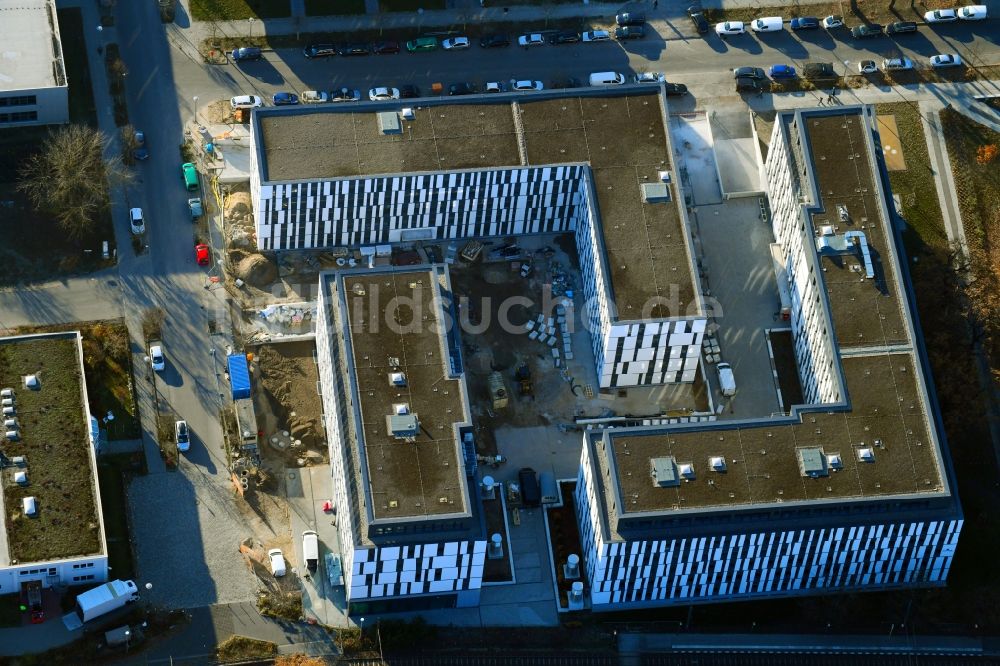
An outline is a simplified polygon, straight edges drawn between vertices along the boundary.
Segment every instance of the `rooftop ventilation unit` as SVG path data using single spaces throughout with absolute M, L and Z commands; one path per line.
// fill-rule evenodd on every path
M 407 440 L 412 441 L 417 437 L 419 427 L 416 414 L 395 414 L 387 417 L 387 421 L 388 429 L 392 436 L 399 440 Z
M 826 455 L 827 466 L 835 471 L 841 469 L 843 466 L 843 462 L 840 453 L 832 453 Z
M 2 409 L 2 413 L 4 417 L 12 417 L 16 415 L 16 409 L 12 406 L 3 406 Z
M 389 381 L 390 385 L 398 387 L 406 387 L 407 383 L 405 375 L 403 372 L 393 372 L 389 374 Z
M 404 107 L 401 111 L 402 118 L 408 121 L 411 121 L 415 119 L 415 110 L 411 107 Z
M 0 405 L 1 403 L 3 407 L 9 407 L 14 405 L 14 401 L 13 398 L 2 398 L 2 400 L 0 400 Z
M 663 203 L 671 201 L 671 195 L 669 185 L 665 183 L 657 182 L 652 183 L 641 183 L 642 199 L 644 203 Z
M 36 375 L 32 374 L 23 377 L 24 386 L 29 389 L 34 390 L 40 390 L 40 382 Z
M 850 218 L 848 210 L 846 205 L 842 204 L 838 204 L 837 207 L 839 218 L 841 222 L 846 223 L 848 222 Z
M 718 472 L 725 472 L 727 468 L 724 456 L 714 456 L 709 458 L 709 465 L 712 470 Z
M 36 499 L 33 495 L 22 499 L 22 507 L 23 513 L 27 516 L 33 516 L 37 514 L 37 506 Z
M 9 388 L 5 388 L 0 391 L 0 398 L 14 398 L 14 393 L 13 389 Z
M 686 480 L 690 480 L 695 478 L 695 472 L 694 468 L 693 463 L 688 462 L 686 463 L 680 463 L 678 466 L 678 474 Z
M 677 473 L 676 459 L 672 456 L 656 458 L 650 458 L 650 471 L 654 486 L 659 487 L 666 487 L 677 486 L 681 483 Z
M 402 130 L 401 121 L 396 111 L 384 111 L 378 113 L 379 126 L 382 133 L 387 135 L 394 134 L 401 134 Z
M 875 461 L 875 457 L 874 450 L 868 447 L 862 447 L 857 449 L 857 456 L 859 461 L 871 463 Z
M 14 479 L 17 484 L 24 486 L 28 484 L 27 473 L 22 470 L 20 471 L 16 471 L 14 475 Z
M 14 429 L 15 430 L 5 430 L 5 438 L 9 441 L 18 441 L 20 438 L 18 430 Z
M 849 231 L 841 235 L 823 235 L 816 238 L 816 248 L 818 253 L 822 255 L 831 255 L 852 254 L 857 247 L 864 265 L 864 271 L 866 278 L 871 279 L 875 277 L 874 265 L 871 256 L 870 250 L 864 232 L 860 231 Z
M 409 414 L 410 412 L 408 403 L 393 403 L 393 413 L 400 416 Z
M 826 463 L 826 458 L 821 448 L 817 447 L 804 447 L 797 449 L 798 462 L 801 475 L 805 477 L 815 478 L 828 476 L 828 469 Z

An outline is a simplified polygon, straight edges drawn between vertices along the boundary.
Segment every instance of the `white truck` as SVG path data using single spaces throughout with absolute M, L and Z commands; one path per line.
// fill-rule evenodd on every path
M 139 599 L 138 588 L 133 580 L 114 580 L 87 591 L 77 596 L 76 603 L 76 612 L 82 622 L 86 622 Z

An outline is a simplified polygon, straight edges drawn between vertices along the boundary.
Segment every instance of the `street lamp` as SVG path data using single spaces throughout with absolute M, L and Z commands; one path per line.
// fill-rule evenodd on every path
M 359 640 L 359 649 L 363 644 L 363 632 L 364 622 L 365 618 L 363 616 L 359 618 L 360 625 Z
M 197 126 L 198 122 L 198 117 L 197 119 L 198 111 L 198 103 L 199 97 L 197 96 L 193 96 L 194 108 L 194 121 Z
M 255 20 L 253 17 L 249 17 L 251 18 L 248 18 L 249 28 L 249 37 L 252 38 L 252 33 L 253 25 Z

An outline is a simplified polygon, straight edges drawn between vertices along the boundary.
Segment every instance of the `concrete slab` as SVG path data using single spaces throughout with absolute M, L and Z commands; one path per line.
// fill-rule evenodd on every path
M 764 188 L 764 183 L 757 155 L 757 149 L 752 129 L 752 118 L 746 109 L 731 110 L 725 109 L 713 109 L 708 116 L 711 128 L 713 145 L 723 196 L 736 196 L 762 192 Z
M 766 416 L 779 410 L 778 401 L 763 329 L 780 324 L 778 316 L 779 300 L 769 247 L 774 240 L 769 224 L 761 220 L 759 200 L 755 197 L 747 199 L 734 199 L 720 205 L 699 207 L 696 212 L 696 224 L 704 254 L 703 262 L 710 289 L 710 298 L 714 299 L 719 314 L 716 318 L 722 358 L 733 365 L 739 394 L 730 401 L 717 395 L 717 401 L 726 409 L 720 418 L 744 418 Z M 708 373 L 714 375 L 714 367 L 708 366 Z
M 346 614 L 346 600 L 344 587 L 331 587 L 324 565 L 324 557 L 327 552 L 340 553 L 339 537 L 333 516 L 322 512 L 322 505 L 330 496 L 330 465 L 320 465 L 296 470 L 287 470 L 285 481 L 294 554 L 292 562 L 303 563 L 304 559 L 301 534 L 307 530 L 317 531 L 319 543 L 319 563 L 316 571 L 310 575 L 304 565 L 298 568 L 303 594 L 303 608 L 306 617 L 314 619 L 325 625 L 343 627 L 353 625 Z
M 706 205 L 722 203 L 722 192 L 716 167 L 712 141 L 711 129 L 707 117 L 702 113 L 671 116 L 670 123 L 671 137 L 675 151 L 679 156 L 679 162 L 686 173 L 683 183 L 690 194 L 695 205 Z

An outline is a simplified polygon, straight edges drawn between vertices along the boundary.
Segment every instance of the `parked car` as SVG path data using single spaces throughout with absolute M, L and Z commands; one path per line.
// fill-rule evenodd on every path
M 142 209 L 138 207 L 130 208 L 130 224 L 132 233 L 138 235 L 145 233 L 144 217 Z
M 870 59 L 860 61 L 858 65 L 859 72 L 862 74 L 872 74 L 878 72 L 878 67 L 875 61 Z
M 384 41 L 379 41 L 372 44 L 372 53 L 377 54 L 397 54 L 401 51 L 399 42 L 392 40 L 388 40 Z
M 487 82 L 484 84 L 483 93 L 499 93 L 505 91 L 505 87 L 503 83 L 494 81 L 495 82 Z
M 368 44 L 363 42 L 343 43 L 338 49 L 338 55 L 343 56 L 366 56 L 370 54 L 370 48 Z
M 196 198 L 189 198 L 187 201 L 189 213 L 193 221 L 199 219 L 203 213 L 203 208 L 201 198 L 194 197 Z
M 333 56 L 337 54 L 337 49 L 335 44 L 331 43 L 319 43 L 307 45 L 303 50 L 303 55 L 307 58 L 316 58 Z
M 912 70 L 914 66 L 913 62 L 907 58 L 892 58 L 888 59 L 884 59 L 882 63 L 882 71 L 899 71 Z
M 192 163 L 184 163 L 182 166 L 182 179 L 188 191 L 197 191 L 200 187 L 199 179 L 195 165 Z
M 931 67 L 938 68 L 954 67 L 963 65 L 963 62 L 961 58 L 958 54 L 937 54 L 929 58 L 929 63 Z
M 939 9 L 926 12 L 924 15 L 925 22 L 930 23 L 943 23 L 958 21 L 958 15 L 955 9 Z
M 793 79 L 797 77 L 797 73 L 794 67 L 786 64 L 777 64 L 771 66 L 769 69 L 769 76 L 773 79 Z
M 580 41 L 580 36 L 578 33 L 571 31 L 559 31 L 550 35 L 549 40 L 550 44 L 557 45 L 571 43 L 575 43 Z
M 541 494 L 536 472 L 531 468 L 526 467 L 519 470 L 518 475 L 518 480 L 520 487 L 522 503 L 526 507 L 536 507 L 540 506 L 541 500 Z
M 824 18 L 822 22 L 823 27 L 828 30 L 838 28 L 844 27 L 844 20 L 842 16 L 836 15 L 831 15 Z
M 910 21 L 900 21 L 889 24 L 886 28 L 886 34 L 901 34 L 917 32 L 918 26 L 916 22 Z
M 715 30 L 720 37 L 739 35 L 745 34 L 746 30 L 744 23 L 740 21 L 728 21 L 724 22 L 716 23 Z
M 406 41 L 406 48 L 408 52 L 422 52 L 433 51 L 437 49 L 438 43 L 436 37 L 422 37 L 414 40 Z
M 783 18 L 779 16 L 773 16 L 756 19 L 750 22 L 751 29 L 755 32 L 775 32 L 783 30 Z
M 634 80 L 635 83 L 659 83 L 664 81 L 665 79 L 662 73 L 658 72 L 643 72 L 635 75 Z
M 417 98 L 421 97 L 419 90 L 416 85 L 409 84 L 399 85 L 399 89 L 400 99 Z
M 818 29 L 820 26 L 820 20 L 815 17 L 797 17 L 790 20 L 790 28 L 793 30 L 805 30 Z
M 515 91 L 524 91 L 543 90 L 544 86 L 541 81 L 525 80 L 511 80 L 510 85 L 510 90 Z
M 346 87 L 330 92 L 329 101 L 334 102 L 355 102 L 361 100 L 361 90 L 353 89 Z
M 187 423 L 183 420 L 175 421 L 175 441 L 179 452 L 187 452 L 190 448 L 190 435 Z
M 196 263 L 200 266 L 207 266 L 211 263 L 210 254 L 210 249 L 208 245 L 204 244 L 199 244 L 195 246 Z
M 272 574 L 276 577 L 283 577 L 286 573 L 286 563 L 281 550 L 276 548 L 268 551 L 268 556 Z
M 677 83 L 665 82 L 664 83 L 665 94 L 669 96 L 675 96 L 687 94 L 688 90 L 686 85 Z
M 644 25 L 633 26 L 616 27 L 615 31 L 615 38 L 620 41 L 635 39 L 640 39 L 644 37 Z
M 983 20 L 987 18 L 987 7 L 984 5 L 973 5 L 963 7 L 958 10 L 958 18 L 962 20 Z
M 149 348 L 149 357 L 152 369 L 157 372 L 162 372 L 165 368 L 165 360 L 161 345 L 154 345 Z
M 450 85 L 449 88 L 448 94 L 452 96 L 457 96 L 473 94 L 477 91 L 471 83 L 456 83 Z
M 257 47 L 241 47 L 232 50 L 230 54 L 231 59 L 236 62 L 261 60 L 263 56 L 262 50 Z
M 810 62 L 804 64 L 803 71 L 803 76 L 807 79 L 813 80 L 818 79 L 835 78 L 834 68 L 832 63 Z
M 687 9 L 688 15 L 694 27 L 699 34 L 704 34 L 708 32 L 710 27 L 708 22 L 704 15 L 701 6 L 692 6 Z
M 862 39 L 878 37 L 883 35 L 884 29 L 881 24 L 872 23 L 858 26 L 851 29 L 851 34 L 854 39 Z
M 469 48 L 470 44 L 468 37 L 460 36 L 462 37 L 457 37 L 444 39 L 441 43 L 442 48 L 445 50 L 460 50 Z
M 734 78 L 746 77 L 756 79 L 762 79 L 767 78 L 763 68 L 746 66 L 733 69 Z
M 548 87 L 550 89 L 555 89 L 578 88 L 583 86 L 580 80 L 574 77 L 566 77 L 568 78 L 553 81 Z
M 640 12 L 624 12 L 616 15 L 616 22 L 617 26 L 636 26 L 643 25 L 646 21 L 644 14 Z
M 609 32 L 605 30 L 586 31 L 582 33 L 581 38 L 583 42 L 591 42 L 608 41 L 611 37 Z
M 252 95 L 241 95 L 232 97 L 230 101 L 231 107 L 233 110 L 241 108 L 258 108 L 263 106 L 263 101 L 260 97 Z
M 140 161 L 148 159 L 149 155 L 145 138 L 145 135 L 143 131 L 135 131 L 133 138 L 133 158 Z
M 300 99 L 304 103 L 311 104 L 328 102 L 329 98 L 328 92 L 312 90 L 308 90 L 303 92 Z
M 521 35 L 518 39 L 519 46 L 527 48 L 527 47 L 544 45 L 543 35 L 536 33 Z
M 508 34 L 504 33 L 493 33 L 483 36 L 480 40 L 480 46 L 483 48 L 500 48 L 510 46 L 510 40 Z
M 732 397 L 736 395 L 737 389 L 732 367 L 729 363 L 720 363 L 716 365 L 720 392 L 725 397 Z
M 288 105 L 296 105 L 300 102 L 297 94 L 289 92 L 282 91 L 275 93 L 272 97 L 272 102 L 275 106 Z
M 369 90 L 368 94 L 370 101 L 383 101 L 398 100 L 400 97 L 399 89 L 386 87 L 376 87 Z

